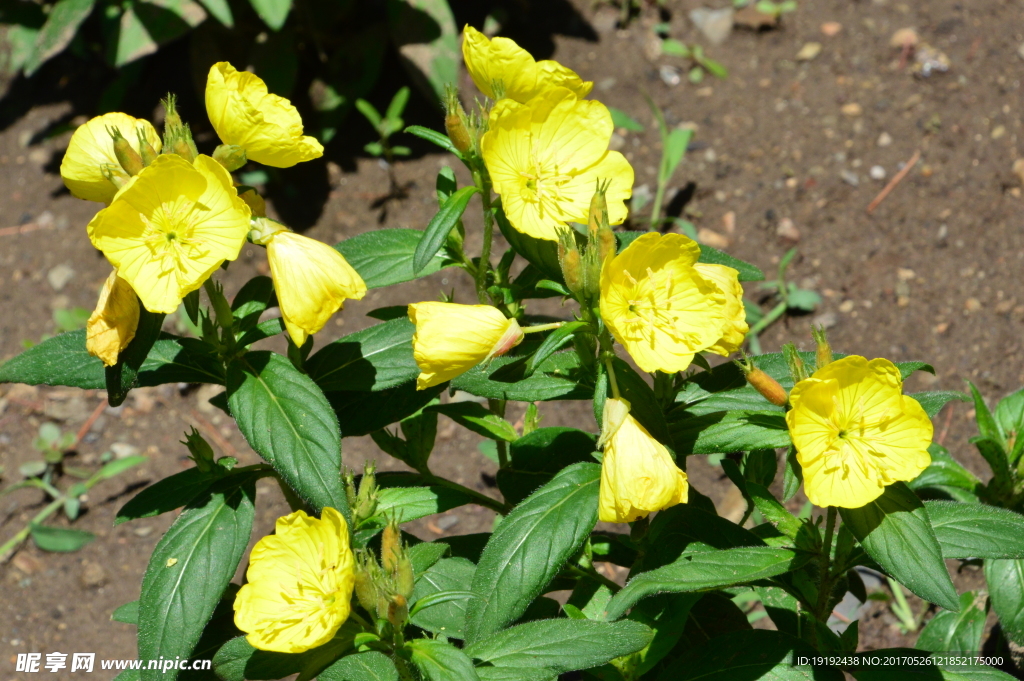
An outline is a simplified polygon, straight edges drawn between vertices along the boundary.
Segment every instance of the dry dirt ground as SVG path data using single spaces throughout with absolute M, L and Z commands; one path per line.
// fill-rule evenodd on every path
M 834 347 L 844 352 L 934 363 L 937 376 L 917 373 L 906 389 L 964 389 L 970 379 L 993 401 L 1024 384 L 1024 285 L 1024 198 L 1012 163 L 1021 156 L 1022 13 L 1019 4 L 1004 0 L 901 2 L 894 0 L 804 0 L 778 31 L 738 31 L 709 54 L 729 68 L 729 79 L 669 85 L 662 76 L 663 65 L 686 70 L 678 57 L 650 57 L 657 11 L 649 8 L 624 31 L 615 27 L 616 9 L 588 4 L 519 3 L 507 30 L 541 58 L 552 56 L 597 83 L 593 96 L 645 123 L 646 132 L 622 134 L 622 149 L 636 169 L 637 183 L 653 190 L 660 142 L 642 93 L 662 107 L 670 125 L 692 124 L 698 132 L 676 179 L 676 186 L 695 185 L 686 212 L 705 237 L 770 273 L 789 247 L 800 247 L 790 277 L 824 296 L 816 313 L 780 322 L 761 338 L 766 352 L 792 340 L 807 348 L 811 323 L 829 325 Z M 126 476 L 95 487 L 76 526 L 97 533 L 97 540 L 75 554 L 45 554 L 30 545 L 0 571 L 0 680 L 20 679 L 12 664 L 17 652 L 96 652 L 99 658 L 134 658 L 134 628 L 108 619 L 115 607 L 136 598 L 148 556 L 171 520 L 170 515 L 111 528 L 115 512 L 138 488 L 188 466 L 180 435 L 194 424 L 221 450 L 250 463 L 256 459 L 228 419 L 207 404 L 210 390 L 166 387 L 137 392 L 120 410 L 102 410 L 102 396 L 77 390 L 0 386 L 0 460 L 7 485 L 18 480 L 18 466 L 36 456 L 30 445 L 41 423 L 51 421 L 75 433 L 97 408 L 100 414 L 77 449 L 76 463 L 93 468 L 103 451 L 138 449 L 149 461 Z M 0 362 L 54 330 L 53 310 L 91 306 L 110 267 L 88 242 L 83 228 L 97 208 L 64 193 L 56 170 L 70 134 L 44 135 L 62 122 L 93 113 L 94 98 L 65 82 L 48 89 L 17 82 L 0 113 L 0 197 L 4 228 L 25 225 L 38 229 L 0 235 Z M 411 183 L 408 198 L 374 208 L 388 177 L 378 162 L 358 155 L 371 130 L 356 117 L 325 159 L 294 171 L 295 183 L 324 199 L 297 203 L 286 187 L 271 193 L 280 214 L 318 239 L 333 242 L 367 230 L 424 226 L 434 210 L 433 175 L 453 159 L 424 148 L 395 168 L 400 181 Z M 367 326 L 366 311 L 386 305 L 436 298 L 442 288 L 470 301 L 466 278 L 450 271 L 353 301 L 325 330 L 323 340 Z M 484 492 L 495 467 L 477 451 L 478 437 L 443 422 L 436 457 L 444 474 Z M 924 79 L 902 66 L 889 37 L 900 27 L 916 27 L 922 39 L 947 54 L 951 70 Z M 988 472 L 967 441 L 974 432 L 969 405 L 955 404 L 937 418 L 936 433 L 956 457 L 985 479 Z M 423 537 L 487 530 L 491 515 L 470 506 L 418 524 L 414 531 Z M 13 535 L 40 506 L 39 494 L 22 491 L 0 498 L 0 540 Z M 692 480 L 727 513 L 735 510 L 735 493 L 720 471 L 699 461 L 690 464 Z M 127 109 L 147 117 L 171 73 L 166 61 L 153 60 Z M 899 635 L 891 615 L 877 606 L 861 633 L 865 648 L 913 642 Z M 886 182 L 870 178 L 869 169 L 880 165 L 890 179 L 917 150 L 921 161 L 871 216 L 864 209 Z M 699 3 L 667 0 L 671 36 L 689 43 L 706 43 L 685 15 Z M 261 249 L 248 246 L 225 278 L 229 293 L 267 266 Z M 287 507 L 275 487 L 260 487 L 255 541 Z M 544 425 L 593 423 L 587 407 L 543 404 Z M 344 441 L 346 464 L 383 456 L 366 437 Z M 421 100 L 414 121 L 438 127 L 440 120 Z M 795 59 L 806 42 L 822 43 L 821 53 L 810 62 Z M 89 72 L 60 59 L 55 66 L 90 85 Z M 478 10 L 455 3 L 459 18 L 481 24 Z M 979 586 L 971 570 L 955 576 L 961 589 Z M 186 115 L 200 111 L 194 93 L 185 92 Z M 396 85 L 388 80 L 374 95 L 384 103 Z M 199 122 L 200 146 L 214 146 L 208 129 Z M 822 33 L 825 21 L 842 25 L 835 36 Z M 762 297 L 756 284 L 746 286 L 750 301 Z M 479 224 L 471 210 L 465 224 Z

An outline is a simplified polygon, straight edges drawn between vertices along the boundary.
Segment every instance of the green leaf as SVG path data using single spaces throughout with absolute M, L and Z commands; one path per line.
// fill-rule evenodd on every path
M 442 634 L 451 638 L 464 639 L 465 618 L 470 597 L 455 598 L 444 602 L 439 602 L 422 609 L 415 604 L 439 594 L 450 593 L 467 593 L 472 597 L 471 586 L 476 567 L 472 562 L 464 558 L 447 558 L 439 561 L 417 578 L 412 600 L 413 606 L 412 623 L 434 634 Z
M 492 413 L 480 403 L 471 401 L 464 401 L 426 407 L 425 411 L 436 412 L 447 416 L 460 425 L 474 432 L 490 439 L 514 442 L 519 436 L 512 425 L 502 418 Z
M 96 0 L 59 0 L 51 8 L 45 23 L 37 35 L 34 48 L 24 66 L 25 76 L 31 76 L 48 60 L 62 51 L 71 43 L 79 27 L 92 12 Z
M 426 276 L 453 264 L 440 253 L 435 254 L 428 264 L 418 274 L 413 271 L 413 258 L 423 234 L 421 230 L 396 228 L 365 232 L 345 240 L 335 246 L 363 279 L 368 288 L 380 288 Z
M 429 100 L 436 102 L 444 101 L 445 86 L 458 82 L 460 56 L 459 45 L 459 31 L 447 0 L 389 0 L 387 4 L 389 28 L 393 42 L 402 58 L 402 62 L 420 89 Z
M 209 492 L 191 503 L 176 520 L 154 549 L 144 576 L 139 604 L 138 653 L 142 659 L 189 657 L 235 572 L 248 543 L 254 516 L 255 481 L 251 478 L 243 485 L 216 492 Z M 151 669 L 142 669 L 142 681 L 177 678 L 177 670 L 171 670 L 170 674 Z
M 474 186 L 467 186 L 458 190 L 445 200 L 438 211 L 429 222 L 416 248 L 413 258 L 413 273 L 418 276 L 431 262 L 441 250 L 451 231 L 456 225 L 465 211 L 469 201 L 479 190 Z
M 392 661 L 382 653 L 374 651 L 369 651 L 346 656 L 341 658 L 318 675 L 319 681 L 399 681 L 399 674 Z
M 368 526 L 382 528 L 387 524 L 387 518 L 393 518 L 401 523 L 408 522 L 474 502 L 473 498 L 461 492 L 440 486 L 383 487 L 379 492 L 378 504 L 374 517 L 365 521 L 360 525 L 360 529 Z M 380 480 L 381 484 L 386 484 L 383 476 Z
M 951 401 L 957 400 L 966 402 L 970 399 L 964 394 L 956 391 L 933 391 L 908 394 L 908 396 L 917 400 L 930 418 L 935 418 L 944 406 Z
M 449 552 L 449 546 L 441 542 L 421 542 L 421 543 L 410 546 L 408 550 L 408 555 L 415 574 L 419 575 L 425 572 L 438 562 L 443 556 Z
M 705 591 L 767 578 L 787 572 L 795 567 L 798 560 L 798 553 L 788 549 L 765 547 L 740 547 L 731 549 L 684 553 L 678 560 L 662 567 L 636 575 L 609 602 L 605 615 L 608 620 L 618 619 L 632 606 L 641 599 L 660 593 L 675 593 Z
M 985 626 L 986 612 L 975 605 L 977 594 L 971 590 L 960 595 L 960 611 L 956 613 L 943 610 L 936 614 L 923 629 L 915 645 L 918 649 L 935 652 L 979 653 Z
M 1002 508 L 974 503 L 965 503 L 945 501 L 927 501 L 924 505 L 945 559 L 983 558 L 988 559 L 1024 559 L 1024 516 Z
M 565 322 L 564 324 L 547 335 L 544 340 L 527 362 L 525 375 L 530 376 L 544 361 L 571 341 L 576 331 L 587 326 L 585 322 L 580 321 Z
M 100 360 L 89 355 L 85 347 L 85 330 L 80 330 L 57 335 L 38 344 L 0 365 L 0 382 L 21 383 L 32 385 L 59 385 L 89 389 L 99 389 L 104 387 L 103 365 Z
M 643 125 L 621 110 L 613 107 L 608 107 L 612 117 L 613 125 L 616 128 L 622 128 L 634 132 L 643 132 L 645 128 Z
M 659 181 L 665 183 L 670 181 L 683 158 L 693 134 L 693 129 L 684 129 L 676 128 L 669 132 L 667 139 L 663 139 L 664 145 L 661 166 L 659 170 Z
M 237 332 L 245 332 L 257 325 L 262 314 L 267 308 L 274 295 L 273 280 L 266 276 L 257 276 L 246 282 L 233 299 L 231 307 Z
M 593 388 L 582 384 L 573 378 L 580 372 L 580 362 L 576 351 L 557 352 L 540 364 L 531 376 L 525 377 L 526 358 L 523 354 L 525 342 L 509 354 L 496 358 L 486 366 L 482 364 L 453 379 L 450 386 L 477 396 L 500 400 L 529 402 L 533 401 L 589 399 L 593 396 Z
M 685 410 L 676 409 L 669 413 L 669 426 L 678 454 L 708 454 L 788 447 L 791 443 L 784 415 L 774 411 L 722 411 L 699 415 L 694 415 Z
M 981 488 L 981 482 L 950 455 L 947 449 L 936 443 L 932 443 L 928 448 L 931 458 L 931 463 L 918 477 L 908 483 L 909 487 L 922 496 L 927 493 L 929 497 L 933 491 L 957 501 L 978 501 L 974 490 Z
M 213 658 L 213 670 L 218 678 L 224 681 L 276 680 L 296 674 L 305 679 L 313 678 L 353 645 L 353 637 L 360 629 L 348 621 L 330 642 L 298 654 L 292 654 L 259 650 L 250 645 L 244 636 L 238 636 L 228 641 L 218 649 Z
M 415 379 L 419 372 L 412 350 L 412 339 L 415 332 L 415 325 L 405 317 L 385 322 L 346 336 L 326 345 L 308 359 L 304 365 L 308 374 L 323 391 L 377 391 L 394 387 Z
M 634 567 L 633 573 L 654 569 L 675 562 L 692 544 L 709 546 L 718 549 L 726 549 L 738 547 L 765 547 L 765 542 L 753 533 L 727 520 L 695 506 L 695 499 L 691 498 L 691 503 L 677 505 L 659 513 L 650 524 L 646 543 L 648 548 L 641 562 Z
M 559 471 L 572 464 L 592 460 L 591 454 L 596 450 L 595 435 L 579 430 L 565 427 L 538 428 L 510 445 L 510 465 L 497 472 L 497 483 L 506 502 L 516 505 L 549 480 Z
M 152 346 L 138 374 L 138 387 L 146 387 L 174 383 L 199 383 L 224 384 L 224 366 L 206 343 L 197 339 L 184 338 L 161 333 L 161 338 Z
M 700 246 L 700 256 L 698 262 L 712 264 L 718 264 L 727 266 L 737 270 L 739 274 L 739 281 L 761 281 L 765 278 L 763 272 L 757 267 L 751 264 L 729 255 L 722 251 L 702 243 Z
M 210 488 L 219 478 L 217 474 L 203 472 L 196 468 L 192 468 L 162 479 L 142 490 L 118 511 L 114 521 L 115 526 L 130 520 L 156 516 L 184 506 Z
M 42 550 L 50 552 L 74 552 L 95 539 L 95 535 L 89 532 L 73 529 L 48 526 L 32 523 L 30 527 L 30 533 L 36 546 Z
M 250 4 L 265 24 L 274 31 L 280 30 L 284 25 L 292 6 L 292 0 L 250 0 Z
M 990 439 L 998 443 L 1001 449 L 1003 449 L 1005 455 L 1005 442 L 1002 432 L 997 423 L 995 418 L 989 409 L 984 399 L 972 382 L 968 381 L 975 410 L 975 417 L 981 437 Z
M 637 653 L 638 661 L 635 674 L 639 677 L 651 670 L 667 655 L 671 652 L 682 637 L 694 604 L 703 600 L 703 594 L 676 594 L 657 599 L 649 599 L 642 602 L 628 615 L 630 620 L 637 621 L 650 627 L 655 634 L 650 644 Z
M 691 649 L 675 660 L 657 677 L 658 681 L 686 681 L 695 680 L 735 681 L 761 679 L 780 681 L 841 681 L 844 674 L 836 667 L 812 667 L 806 664 L 797 665 L 799 657 L 812 657 L 818 654 L 806 643 L 798 638 L 778 631 L 758 630 L 746 630 L 733 632 L 713 638 L 707 644 Z
M 139 612 L 139 601 L 137 600 L 119 606 L 111 615 L 111 620 L 129 624 L 137 625 Z
M 791 539 L 795 539 L 802 526 L 801 521 L 792 515 L 771 493 L 767 488 L 757 483 L 748 480 L 745 484 L 746 491 L 766 520 L 774 524 L 780 532 Z
M 97 480 L 105 480 L 110 479 L 132 468 L 145 462 L 148 459 L 144 456 L 134 455 L 120 459 L 116 459 L 105 464 L 96 474 Z
M 426 681 L 479 681 L 472 662 L 463 651 L 444 641 L 421 638 L 408 642 L 407 647 L 411 653 L 411 661 L 419 669 Z
M 998 616 L 1004 635 L 1010 640 L 1019 645 L 1024 645 L 1024 560 L 984 560 L 984 570 L 992 607 Z
M 597 521 L 597 506 L 600 466 L 592 463 L 578 463 L 563 470 L 509 513 L 493 533 L 480 559 L 471 589 L 479 596 L 469 603 L 466 625 L 466 640 L 478 641 L 516 620 L 557 574 L 590 533 Z
M 480 681 L 557 681 L 557 673 L 549 668 L 540 667 L 536 668 L 502 667 L 481 666 L 476 668 Z
M 118 356 L 115 366 L 105 367 L 105 381 L 109 404 L 115 407 L 123 403 L 132 388 L 138 384 L 138 373 L 161 333 L 160 328 L 166 315 L 150 313 L 145 308 L 140 306 L 140 316 L 135 336 L 125 349 Z
M 228 28 L 234 28 L 234 23 L 233 16 L 227 0 L 200 0 L 201 3 L 209 13 L 213 16 L 223 25 Z
M 634 621 L 604 622 L 588 620 L 555 619 L 530 622 L 497 632 L 465 648 L 467 655 L 495 667 L 516 668 L 547 668 L 559 673 L 595 667 L 615 658 L 641 650 L 652 640 L 652 631 L 646 626 Z
M 958 611 L 958 596 L 943 561 L 941 548 L 931 527 L 926 509 L 910 489 L 904 483 L 896 483 L 887 487 L 882 496 L 861 508 L 853 509 L 839 508 L 842 519 L 870 557 L 886 572 L 921 598 L 937 604 L 948 610 Z
M 405 128 L 404 132 L 411 134 L 432 143 L 453 154 L 461 158 L 462 154 L 457 150 L 449 138 L 444 134 L 423 126 L 413 125 Z
M 119 17 L 115 15 L 106 19 L 116 24 L 111 34 L 117 39 L 107 41 L 107 59 L 116 67 L 121 67 L 144 56 L 156 52 L 159 46 L 181 36 L 204 21 L 207 16 L 201 5 L 190 0 L 139 0 L 128 4 L 125 10 Z
M 227 386 L 228 403 L 239 428 L 249 445 L 279 472 L 292 489 L 317 508 L 332 507 L 348 516 L 349 512 L 340 474 L 341 458 L 341 437 L 337 421 L 329 403 L 313 380 L 297 371 L 286 358 L 268 351 L 254 351 L 237 358 L 229 364 Z
M 1005 443 L 1008 456 L 1011 465 L 1015 465 L 1024 451 L 1024 413 L 1024 388 L 1003 398 L 997 406 L 994 416 L 996 423 Z
M 337 416 L 343 437 L 366 435 L 413 415 L 427 405 L 445 389 L 444 384 L 417 391 L 415 381 L 397 387 L 370 393 L 359 391 L 333 391 L 325 394 Z

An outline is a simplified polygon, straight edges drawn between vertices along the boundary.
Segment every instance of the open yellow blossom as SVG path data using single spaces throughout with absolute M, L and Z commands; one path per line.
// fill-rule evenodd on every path
M 721 338 L 705 350 L 724 356 L 737 352 L 742 345 L 749 329 L 746 319 L 746 312 L 743 302 L 743 289 L 738 278 L 738 271 L 728 266 L 713 264 L 697 263 L 694 267 L 700 275 L 717 286 L 726 296 L 725 321 Z
M 294 343 L 301 348 L 308 336 L 320 331 L 333 314 L 342 308 L 346 299 L 362 299 L 367 290 L 366 284 L 356 271 L 336 249 L 319 241 L 285 230 L 274 233 L 267 243 L 267 255 L 281 313 L 287 330 Z
M 670 374 L 687 369 L 695 353 L 710 348 L 722 338 L 726 317 L 727 296 L 710 280 L 702 276 L 694 266 L 699 256 L 699 246 L 684 235 L 648 233 L 638 238 L 618 255 L 606 261 L 602 269 L 600 307 L 603 320 L 617 341 L 623 345 L 640 368 L 648 372 L 659 370 Z
M 462 49 L 467 69 L 478 89 L 486 96 L 496 100 L 506 98 L 523 103 L 546 90 L 556 87 L 568 88 L 579 98 L 587 97 L 593 87 L 593 82 L 584 81 L 573 71 L 552 60 L 535 61 L 533 57 L 511 39 L 500 37 L 489 39 L 481 32 L 466 24 Z
M 71 193 L 78 198 L 110 204 L 117 191 L 117 186 L 103 174 L 105 169 L 114 176 L 126 182 L 130 178 L 122 168 L 114 152 L 114 142 L 109 131 L 115 128 L 121 133 L 134 151 L 140 152 L 138 130 L 142 133 L 154 150 L 160 152 L 162 141 L 150 121 L 138 119 L 123 113 L 114 112 L 93 118 L 75 130 L 62 161 L 60 171 L 63 181 Z
M 467 305 L 438 302 L 422 302 L 409 305 L 408 314 L 416 328 L 413 340 L 414 358 L 421 371 L 417 379 L 417 389 L 421 390 L 447 381 L 469 370 L 484 361 L 507 352 L 520 343 L 524 336 L 516 319 L 508 319 L 496 308 L 486 305 Z
M 220 62 L 210 67 L 205 96 L 207 113 L 214 128 L 224 144 L 238 146 L 245 150 L 248 159 L 271 167 L 286 168 L 323 156 L 323 147 L 315 138 L 304 136 L 301 117 L 289 100 L 269 93 L 266 84 L 255 74 L 237 71 L 229 62 Z
M 174 312 L 185 295 L 198 288 L 224 261 L 236 259 L 249 230 L 250 210 L 237 195 L 229 173 L 209 156 L 199 156 L 193 165 L 177 155 L 169 154 L 160 156 L 120 191 L 111 205 L 99 212 L 88 225 L 88 232 L 94 246 L 103 252 L 122 278 L 136 291 L 148 311 L 168 314 Z
M 687 501 L 688 495 L 688 482 L 686 473 L 678 468 L 666 447 L 653 438 L 629 413 L 630 403 L 620 398 L 609 398 L 605 404 L 603 414 L 603 427 L 601 439 L 604 448 L 599 495 L 599 519 L 604 522 L 626 523 Z
M 610 181 L 606 196 L 609 224 L 623 223 L 628 213 L 625 202 L 630 197 L 634 176 L 633 169 L 622 154 L 607 148 L 614 128 L 608 108 L 596 101 L 580 100 L 566 88 L 553 88 L 542 93 L 525 104 L 504 100 L 492 110 L 488 131 L 481 140 L 481 151 L 495 191 L 501 196 L 504 213 L 516 229 L 536 238 L 557 241 L 558 230 L 570 222 L 586 223 L 597 180 Z
M 790 395 L 791 410 L 785 415 L 792 441 L 797 450 L 797 459 L 803 470 L 805 492 L 809 500 L 818 506 L 861 507 L 879 497 L 892 482 L 914 480 L 930 463 L 929 447 L 933 432 L 932 422 L 916 399 L 903 395 L 899 369 L 887 359 L 868 360 L 859 356 L 846 356 L 827 365 L 796 385 Z
M 140 315 L 138 296 L 127 282 L 112 272 L 104 284 L 94 311 L 88 320 L 86 327 L 86 348 L 89 354 L 102 360 L 106 366 L 116 365 L 119 353 L 125 349 L 135 335 Z
M 246 584 L 241 587 L 234 601 L 234 623 L 247 634 L 246 639 L 253 647 L 262 650 L 289 653 L 299 653 L 322 645 L 331 640 L 350 614 L 354 577 L 354 557 L 350 547 L 348 527 L 342 513 L 325 506 L 319 520 L 300 510 L 276 520 L 275 535 L 263 537 L 252 550 Z

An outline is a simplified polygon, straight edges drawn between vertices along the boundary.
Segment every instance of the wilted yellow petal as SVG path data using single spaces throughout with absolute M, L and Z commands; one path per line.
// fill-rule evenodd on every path
M 488 38 L 473 27 L 465 25 L 462 50 L 467 69 L 478 89 L 485 95 L 493 99 L 507 98 L 519 102 L 525 102 L 546 90 L 556 87 L 567 88 L 580 98 L 587 97 L 593 86 L 593 82 L 584 82 L 575 72 L 552 60 L 536 62 L 530 54 L 510 39 L 502 37 Z
M 117 128 L 135 151 L 139 152 L 138 130 L 142 130 L 147 140 L 158 153 L 161 148 L 161 140 L 152 124 L 146 120 L 138 119 L 123 113 L 115 112 L 96 117 L 76 129 L 71 139 L 61 164 L 60 173 L 65 184 L 72 194 L 78 198 L 110 204 L 118 190 L 104 175 L 102 170 L 105 165 L 110 171 L 127 181 L 128 176 L 121 167 L 115 155 L 113 140 L 107 128 Z
M 100 211 L 89 224 L 88 231 L 94 246 L 103 252 L 122 278 L 130 284 L 148 311 L 168 314 L 174 312 L 185 295 L 198 288 L 224 261 L 236 259 L 249 230 L 249 209 L 237 195 L 228 172 L 208 156 L 197 157 L 194 166 L 175 154 L 160 156 L 121 190 L 110 206 Z
M 496 308 L 486 305 L 466 305 L 438 302 L 422 302 L 409 305 L 409 317 L 416 326 L 413 342 L 414 358 L 421 372 L 417 380 L 417 389 L 421 390 L 445 382 L 465 372 L 489 358 L 503 354 L 519 343 L 524 337 L 516 320 L 507 318 Z
M 879 497 L 892 482 L 913 480 L 931 463 L 928 449 L 933 433 L 932 423 L 919 403 L 903 393 L 899 369 L 887 359 L 868 360 L 859 356 L 849 356 L 832 362 L 795 386 L 790 395 L 791 410 L 785 416 L 803 473 L 805 491 L 809 500 L 818 506 L 861 507 Z
M 604 447 L 599 496 L 599 519 L 604 522 L 631 522 L 655 512 L 687 501 L 688 494 L 687 474 L 677 467 L 666 447 L 657 441 L 628 412 L 622 417 L 621 400 L 610 398 L 605 403 L 605 427 L 615 427 Z M 608 423 L 612 413 L 619 413 L 618 423 Z
M 558 230 L 570 222 L 586 222 L 597 179 L 611 181 L 606 195 L 610 224 L 620 224 L 627 216 L 626 200 L 630 197 L 634 176 L 633 169 L 620 153 L 607 150 L 614 127 L 607 107 L 596 101 L 579 100 L 572 92 L 562 87 L 545 91 L 524 105 L 504 100 L 492 110 L 488 131 L 481 139 L 481 151 L 495 190 L 501 196 L 503 210 L 512 225 L 520 231 L 539 239 L 557 240 Z
M 743 302 L 743 289 L 738 278 L 738 271 L 733 268 L 722 265 L 698 263 L 694 267 L 700 275 L 714 284 L 725 294 L 726 300 L 725 315 L 726 321 L 723 327 L 722 337 L 713 345 L 706 350 L 725 357 L 739 350 L 749 329 L 746 319 L 746 312 Z
M 205 97 L 207 112 L 213 127 L 224 144 L 239 146 L 245 150 L 248 159 L 272 167 L 285 168 L 323 156 L 323 147 L 315 138 L 304 136 L 301 117 L 289 100 L 269 93 L 265 83 L 253 73 L 237 71 L 229 62 L 219 62 L 210 68 Z
M 349 542 L 349 532 L 343 516 L 333 508 L 325 507 L 319 520 L 300 510 L 277 520 L 276 534 L 262 538 L 253 549 L 247 574 L 248 583 L 239 590 L 234 603 L 236 627 L 247 633 L 246 640 L 257 649 L 288 653 L 299 653 L 324 644 L 330 640 L 349 616 L 354 582 L 354 559 Z
M 331 316 L 343 307 L 345 299 L 362 299 L 367 289 L 362 278 L 336 249 L 316 240 L 288 231 L 280 231 L 273 235 L 267 245 L 267 255 L 282 316 L 289 334 L 295 344 L 301 347 L 308 336 L 321 330 Z
M 104 284 L 99 296 L 96 308 L 88 320 L 86 328 L 86 348 L 91 355 L 102 360 L 106 366 L 112 366 L 116 364 L 120 352 L 125 349 L 135 335 L 140 315 L 138 296 L 128 283 L 113 271 Z
M 720 339 L 726 319 L 726 297 L 719 288 L 700 275 L 694 266 L 699 255 L 699 246 L 684 235 L 648 233 L 638 238 L 619 254 L 605 263 L 602 269 L 600 306 L 602 318 L 617 341 L 622 344 L 640 367 L 647 372 L 660 371 L 672 373 L 687 369 L 695 353 L 707 349 Z

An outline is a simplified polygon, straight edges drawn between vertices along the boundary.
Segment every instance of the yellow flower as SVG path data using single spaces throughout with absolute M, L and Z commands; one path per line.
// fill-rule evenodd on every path
M 208 156 L 199 156 L 193 165 L 176 155 L 168 154 L 159 157 L 126 185 L 111 204 L 96 215 L 87 227 L 93 245 L 103 252 L 122 278 L 137 292 L 147 311 L 168 314 L 174 312 L 185 295 L 198 288 L 224 261 L 236 259 L 249 230 L 249 209 L 237 195 L 228 172 Z
M 617 341 L 623 345 L 641 369 L 648 372 L 659 370 L 668 373 L 682 371 L 689 366 L 695 353 L 710 348 L 722 338 L 727 303 L 725 294 L 714 284 L 700 274 L 694 266 L 699 256 L 699 248 L 694 241 L 682 235 L 649 233 L 638 238 L 619 254 L 605 262 L 601 275 L 600 308 L 603 320 Z
M 932 422 L 916 399 L 902 394 L 902 383 L 899 369 L 887 359 L 868 360 L 859 356 L 849 356 L 832 362 L 795 386 L 790 395 L 791 410 L 785 416 L 803 473 L 805 491 L 809 500 L 821 507 L 832 506 L 859 508 L 879 497 L 892 482 L 914 480 L 930 463 L 929 447 L 933 432 Z
M 725 316 L 726 320 L 721 338 L 705 350 L 723 356 L 727 356 L 739 350 L 749 329 L 746 319 L 746 312 L 743 302 L 743 289 L 738 278 L 738 270 L 722 265 L 698 263 L 694 267 L 700 275 L 723 291 L 726 298 Z
M 523 103 L 546 90 L 556 87 L 568 88 L 579 98 L 585 98 L 593 88 L 593 82 L 585 82 L 573 71 L 552 60 L 536 62 L 530 54 L 510 39 L 502 37 L 488 38 L 473 27 L 465 25 L 462 50 L 467 69 L 478 89 L 486 96 L 496 100 L 507 98 Z
M 362 278 L 337 250 L 324 243 L 286 230 L 274 233 L 267 244 L 267 255 L 280 309 L 287 331 L 296 345 L 301 347 L 309 335 L 319 332 L 333 314 L 342 308 L 346 299 L 362 299 L 368 289 Z
M 516 319 L 506 319 L 500 311 L 489 305 L 466 305 L 438 302 L 422 302 L 409 305 L 409 317 L 416 326 L 413 342 L 414 358 L 421 371 L 417 379 L 417 389 L 421 390 L 447 381 L 469 370 L 487 359 L 504 354 L 517 345 L 524 337 Z
M 146 120 L 138 119 L 123 113 L 109 113 L 92 119 L 75 130 L 61 164 L 60 172 L 65 184 L 72 194 L 78 198 L 110 204 L 118 188 L 102 174 L 104 168 L 121 180 L 126 181 L 130 178 L 122 168 L 114 153 L 114 142 L 107 129 L 117 128 L 134 151 L 139 152 L 138 130 L 142 131 L 149 144 L 159 153 L 161 146 L 161 140 L 152 124 Z
M 629 402 L 616 398 L 609 398 L 604 405 L 602 440 L 604 448 L 599 496 L 599 519 L 604 522 L 626 523 L 687 501 L 688 495 L 687 474 L 678 468 L 665 446 L 655 440 L 629 413 Z
M 125 349 L 135 335 L 140 315 L 138 296 L 128 283 L 113 271 L 104 284 L 95 309 L 87 322 L 86 331 L 86 347 L 89 354 L 102 360 L 106 366 L 116 365 L 119 353 Z
M 255 74 L 237 71 L 229 62 L 219 62 L 211 67 L 208 77 L 205 98 L 207 113 L 214 128 L 224 144 L 238 146 L 244 149 L 248 159 L 271 167 L 286 168 L 323 156 L 323 147 L 315 138 L 304 136 L 301 117 L 289 100 L 269 93 L 266 84 Z
M 489 130 L 481 139 L 481 151 L 495 190 L 501 196 L 504 213 L 516 229 L 536 238 L 557 241 L 558 230 L 568 222 L 586 223 L 598 179 L 611 181 L 607 194 L 609 225 L 624 222 L 628 212 L 624 201 L 630 197 L 634 176 L 633 169 L 621 153 L 607 150 L 613 129 L 611 114 L 601 102 L 580 100 L 566 88 L 554 88 L 544 92 L 523 105 L 505 99 L 491 111 Z
M 261 650 L 289 653 L 298 653 L 317 647 L 331 640 L 350 614 L 350 604 L 354 583 L 354 560 L 345 519 L 336 509 L 325 507 L 319 520 L 300 510 L 276 520 L 276 534 L 263 537 L 252 550 L 246 584 L 241 587 L 234 602 L 234 622 L 252 646 Z

